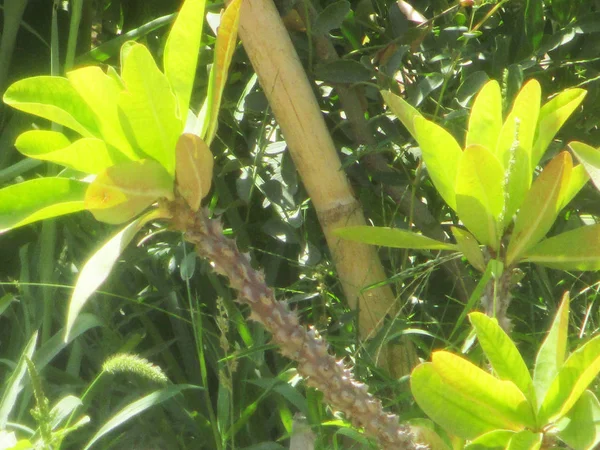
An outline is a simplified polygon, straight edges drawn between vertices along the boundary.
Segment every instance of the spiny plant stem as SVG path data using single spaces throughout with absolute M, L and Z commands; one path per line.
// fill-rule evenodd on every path
M 233 240 L 224 237 L 220 220 L 209 219 L 206 209 L 195 213 L 189 209 L 182 199 L 178 199 L 166 205 L 172 213 L 172 224 L 174 228 L 185 233 L 185 239 L 196 246 L 198 254 L 209 260 L 214 270 L 229 279 L 231 285 L 238 293 L 238 301 L 251 307 L 250 319 L 260 322 L 272 335 L 282 354 L 298 363 L 298 371 L 305 379 L 308 385 L 320 390 L 328 404 L 335 410 L 342 411 L 355 427 L 364 429 L 367 434 L 376 439 L 382 449 L 413 449 L 424 448 L 415 443 L 409 427 L 400 424 L 397 416 L 384 411 L 380 400 L 368 393 L 368 386 L 355 380 L 351 371 L 342 360 L 337 361 L 329 352 L 327 344 L 314 328 L 307 329 L 300 324 L 297 313 L 289 309 L 286 303 L 276 300 L 272 289 L 266 285 L 263 273 L 251 267 L 249 255 L 241 253 Z

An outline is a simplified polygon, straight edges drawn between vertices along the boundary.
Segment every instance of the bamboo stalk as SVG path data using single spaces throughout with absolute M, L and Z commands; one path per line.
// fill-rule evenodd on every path
M 341 285 L 350 307 L 359 310 L 360 336 L 365 339 L 373 335 L 379 328 L 385 315 L 396 311 L 395 298 L 388 285 L 363 291 L 365 287 L 378 283 L 386 279 L 381 263 L 374 247 L 339 239 L 332 232 L 339 227 L 365 224 L 362 208 L 354 196 L 308 80 L 291 41 L 272 0 L 244 0 L 240 14 L 239 35 L 286 140 L 291 155 L 317 213 L 322 228 L 328 243 Z M 408 373 L 416 360 L 414 348 L 407 340 L 403 349 L 394 349 L 394 356 L 386 356 L 394 360 L 392 373 L 397 376 Z

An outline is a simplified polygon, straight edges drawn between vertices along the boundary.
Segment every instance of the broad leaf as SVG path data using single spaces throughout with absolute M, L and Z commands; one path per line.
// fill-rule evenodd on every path
M 199 53 L 204 20 L 206 0 L 188 0 L 183 3 L 167 39 L 164 51 L 164 71 L 178 104 L 177 110 L 178 116 L 182 121 L 186 119 L 196 72 L 197 61 Z
M 479 242 L 496 250 L 499 248 L 501 232 L 500 221 L 504 208 L 504 195 L 503 186 L 504 176 L 501 164 L 498 160 L 487 148 L 476 145 L 466 147 L 460 158 L 456 180 L 456 209 L 458 216 L 471 233 L 476 237 Z
M 182 134 L 178 140 L 176 150 L 176 174 L 177 186 L 179 191 L 190 207 L 194 211 L 198 210 L 202 199 L 207 195 L 211 187 L 213 166 L 213 156 L 205 142 L 200 138 L 193 134 Z
M 422 151 L 423 159 L 425 163 L 429 174 L 436 188 L 442 197 L 451 208 L 457 210 L 456 200 L 455 187 L 457 180 L 458 167 L 462 152 L 460 147 L 452 135 L 440 126 L 417 115 L 414 119 L 414 127 L 415 137 Z
M 85 195 L 85 208 L 91 211 L 96 219 L 105 222 L 115 224 L 126 222 L 136 216 L 160 198 L 173 198 L 173 180 L 160 164 L 153 160 L 141 160 L 118 164 L 110 167 L 98 175 L 90 185 Z
M 506 203 L 504 212 L 503 229 L 512 223 L 514 214 L 520 209 L 531 185 L 532 179 L 532 169 L 530 165 L 530 155 L 522 146 L 518 145 L 509 150 L 510 155 L 508 165 L 505 170 L 504 186 Z
M 106 74 L 98 67 L 91 66 L 78 69 L 67 73 L 68 78 L 74 88 L 96 115 L 99 128 L 103 138 L 106 142 L 122 152 L 129 159 L 140 159 L 133 149 L 124 132 L 119 118 L 118 103 L 120 93 L 124 87 L 112 77 Z
M 597 449 L 600 443 L 600 403 L 594 394 L 590 391 L 586 390 L 572 408 L 567 415 L 568 420 L 568 424 L 557 436 L 572 448 L 589 450 Z
M 465 147 L 476 144 L 486 148 L 491 151 L 495 150 L 502 125 L 502 98 L 499 83 L 494 80 L 490 80 L 485 85 L 477 95 L 472 107 L 469 119 Z
M 416 401 L 429 417 L 453 434 L 466 439 L 472 439 L 484 433 L 498 429 L 518 431 L 530 426 L 534 427 L 534 417 L 530 406 L 521 392 L 512 382 L 499 380 L 466 360 L 450 353 L 440 351 L 433 353 L 432 363 L 423 363 L 413 370 L 411 377 L 411 389 Z
M 456 245 L 439 241 L 411 232 L 394 228 L 382 227 L 358 226 L 342 227 L 335 230 L 334 234 L 342 238 L 367 244 L 399 248 L 429 249 L 432 250 L 457 250 Z
M 95 138 L 82 138 L 71 144 L 63 134 L 51 131 L 39 130 L 32 130 L 19 135 L 15 143 L 16 148 L 23 154 L 29 157 L 53 162 L 85 173 L 96 174 L 117 163 L 125 161 L 126 157 L 118 151 L 107 147 L 103 140 Z
M 482 251 L 478 242 L 472 234 L 465 230 L 457 227 L 451 227 L 452 233 L 456 240 L 459 251 L 466 257 L 470 264 L 478 270 L 484 272 L 486 268 L 486 265 Z
M 9 186 L 0 190 L 0 233 L 34 222 L 78 211 L 84 210 L 84 198 L 86 190 L 89 184 L 65 178 L 39 178 Z
M 529 80 L 519 92 L 514 102 L 512 109 L 504 123 L 495 149 L 495 153 L 502 163 L 505 168 L 509 167 L 511 156 L 511 148 L 520 147 L 529 157 L 531 154 L 540 111 L 541 95 L 541 88 L 539 84 L 536 80 Z
M 560 369 L 558 374 L 550 386 L 540 408 L 539 415 L 540 423 L 546 423 L 557 420 L 567 414 L 598 374 L 600 371 L 600 336 L 596 336 L 573 352 L 568 358 Z
M 412 106 L 405 101 L 405 100 L 389 91 L 380 91 L 381 94 L 386 104 L 397 118 L 400 120 L 412 136 L 416 139 L 416 136 L 414 128 L 414 121 L 415 117 L 421 117 L 421 114 Z
M 526 364 L 514 343 L 502 328 L 498 325 L 497 321 L 482 313 L 476 312 L 469 314 L 469 318 L 475 330 L 479 342 L 482 348 L 493 368 L 495 373 L 500 379 L 512 381 L 530 401 L 534 405 L 534 394 L 533 390 L 532 379 Z
M 590 177 L 583 164 L 580 164 L 572 168 L 571 174 L 568 185 L 561 194 L 561 210 L 569 204 L 573 199 L 581 190 L 590 179 Z
M 563 91 L 543 106 L 540 111 L 534 146 L 533 145 L 531 160 L 531 166 L 535 167 L 558 131 L 583 100 L 586 94 L 585 90 L 577 88 Z
M 464 448 L 464 450 L 472 450 L 495 449 L 505 449 L 513 436 L 517 433 L 513 431 L 507 430 L 495 430 L 481 435 L 471 441 Z
M 211 69 L 206 100 L 206 105 L 203 109 L 201 121 L 202 122 L 201 135 L 209 146 L 215 136 L 218 123 L 218 115 L 230 65 L 234 51 L 236 47 L 240 11 L 242 0 L 231 0 L 221 18 L 220 25 L 218 29 L 215 48 L 214 63 Z
M 506 450 L 536 450 L 540 449 L 543 441 L 544 434 L 540 432 L 536 433 L 528 430 L 524 430 L 515 434 L 510 440 Z
M 126 86 L 126 91 L 121 92 L 119 98 L 119 104 L 127 120 L 127 124 L 140 149 L 146 154 L 157 161 L 173 176 L 175 169 L 175 146 L 178 138 L 183 128 L 183 122 L 177 117 L 177 102 L 170 88 L 168 80 L 158 69 L 148 49 L 140 44 L 130 43 L 123 46 L 122 55 L 122 78 Z
M 586 144 L 579 142 L 570 142 L 569 147 L 582 164 L 597 189 L 600 190 L 600 150 L 594 148 Z
M 99 136 L 99 131 L 95 115 L 87 104 L 81 97 L 66 78 L 51 76 L 40 76 L 23 79 L 14 83 L 6 90 L 3 98 L 5 103 L 17 109 L 46 119 L 71 129 L 86 137 Z
M 414 436 L 415 441 L 428 446 L 429 450 L 452 450 L 450 443 L 442 437 L 431 420 L 423 418 L 416 418 L 407 422 Z
M 69 302 L 64 338 L 64 342 L 68 342 L 74 325 L 75 324 L 80 312 L 92 294 L 102 285 L 109 275 L 117 261 L 123 251 L 129 244 L 138 231 L 149 221 L 162 217 L 162 214 L 156 210 L 144 215 L 127 225 L 107 240 L 85 263 L 78 276 L 72 296 Z
M 533 184 L 526 197 L 517 216 L 514 229 L 508 247 L 505 265 L 509 266 L 520 259 L 523 255 L 527 251 L 543 238 L 552 226 L 561 208 L 562 193 L 568 185 L 570 175 L 572 168 L 572 162 L 570 154 L 566 152 L 562 152 L 553 159 L 544 169 Z
M 567 349 L 568 328 L 569 306 L 569 294 L 566 292 L 549 331 L 537 354 L 533 376 L 533 380 L 536 397 L 540 403 L 543 400 L 549 387 L 561 368 L 564 362 Z
M 585 226 L 566 232 L 545 240 L 536 245 L 524 254 L 524 259 L 529 262 L 533 262 L 547 267 L 564 270 L 600 270 L 600 224 Z

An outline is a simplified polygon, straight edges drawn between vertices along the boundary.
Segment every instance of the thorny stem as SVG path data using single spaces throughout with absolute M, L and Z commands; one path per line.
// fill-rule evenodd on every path
M 415 449 L 426 448 L 416 444 L 408 426 L 400 424 L 397 416 L 384 411 L 380 400 L 368 393 L 368 386 L 355 380 L 351 369 L 328 352 L 328 345 L 314 328 L 307 329 L 300 324 L 297 313 L 289 309 L 286 303 L 276 300 L 272 289 L 266 285 L 263 273 L 251 267 L 249 255 L 240 253 L 233 239 L 224 237 L 220 221 L 208 217 L 207 211 L 203 209 L 196 213 L 190 210 L 181 198 L 167 204 L 172 216 L 172 227 L 185 233 L 185 239 L 196 246 L 198 254 L 209 260 L 214 270 L 229 279 L 232 287 L 238 291 L 238 301 L 251 307 L 250 319 L 260 322 L 272 335 L 282 354 L 298 363 L 298 372 L 305 378 L 307 385 L 319 389 L 330 406 L 335 410 L 342 411 L 355 427 L 364 429 L 365 433 L 376 439 L 383 449 Z

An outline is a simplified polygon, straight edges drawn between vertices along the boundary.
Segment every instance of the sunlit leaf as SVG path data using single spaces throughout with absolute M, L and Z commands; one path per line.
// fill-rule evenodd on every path
M 590 179 L 590 177 L 583 164 L 578 165 L 573 167 L 569 181 L 568 185 L 566 187 L 561 193 L 561 204 L 560 208 L 562 209 L 568 205 L 575 197 L 581 190 Z
M 98 175 L 90 185 L 85 195 L 85 208 L 91 211 L 96 219 L 105 222 L 115 224 L 126 222 L 140 213 L 160 198 L 173 198 L 173 180 L 160 164 L 153 160 L 141 160 L 118 164 L 110 167 Z
M 422 235 L 407 231 L 393 228 L 382 227 L 358 226 L 342 227 L 335 230 L 334 234 L 342 238 L 367 244 L 399 248 L 429 249 L 432 250 L 457 250 L 456 245 L 435 240 Z
M 561 195 L 568 185 L 572 167 L 572 160 L 570 154 L 566 152 L 562 152 L 553 159 L 544 169 L 533 184 L 526 197 L 517 216 L 514 229 L 508 247 L 506 261 L 508 266 L 517 261 L 532 247 L 544 237 L 554 223 L 561 207 Z
M 84 206 L 84 198 L 86 190 L 89 184 L 65 178 L 39 178 L 9 186 L 0 190 L 0 233 L 34 222 L 83 210 Z
M 512 381 L 521 391 L 527 398 L 533 401 L 533 390 L 532 379 L 526 364 L 517 348 L 513 342 L 503 329 L 498 325 L 497 321 L 482 313 L 476 312 L 469 314 L 469 318 L 475 330 L 479 342 L 482 348 L 493 368 L 495 373 L 500 379 Z
M 583 100 L 586 94 L 586 90 L 576 88 L 563 91 L 543 106 L 540 111 L 534 146 L 532 150 L 531 165 L 535 167 L 554 138 L 558 131 Z
M 513 435 L 506 449 L 507 450 L 536 450 L 540 449 L 543 440 L 544 434 L 540 432 L 536 433 L 529 430 L 523 430 Z
M 506 448 L 512 437 L 516 434 L 515 431 L 507 430 L 495 430 L 483 434 L 474 439 L 464 447 L 464 450 L 482 450 L 487 448 L 494 449 Z
M 215 136 L 218 123 L 218 114 L 221 104 L 222 94 L 226 84 L 227 76 L 234 51 L 236 47 L 240 8 L 242 3 L 242 0 L 233 0 L 228 5 L 221 18 L 220 25 L 218 29 L 215 47 L 215 58 L 214 63 L 211 69 L 206 100 L 206 107 L 204 107 L 199 120 L 201 126 L 201 130 L 200 134 L 208 145 L 210 145 Z
M 569 142 L 569 147 L 582 164 L 597 189 L 600 190 L 600 150 L 594 148 L 586 144 L 579 142 Z
M 427 445 L 430 450 L 452 450 L 449 444 L 438 432 L 433 422 L 429 419 L 418 418 L 412 419 L 407 423 L 415 437 L 415 441 Z
M 191 208 L 192 210 L 197 211 L 201 201 L 209 192 L 212 180 L 213 162 L 213 157 L 211 151 L 203 140 L 194 134 L 182 134 L 178 140 L 176 150 L 176 177 L 178 190 Z
M 476 144 L 484 147 L 491 151 L 495 150 L 502 125 L 502 100 L 500 87 L 497 81 L 491 80 L 485 84 L 476 97 L 471 110 L 466 138 L 466 147 Z
M 416 136 L 414 128 L 414 121 L 415 117 L 420 117 L 421 115 L 417 110 L 400 97 L 394 94 L 390 91 L 381 91 L 381 94 L 386 104 L 397 118 L 399 119 L 410 133 L 416 140 Z
M 600 371 L 600 336 L 596 336 L 573 352 L 564 363 L 560 369 L 558 374 L 551 384 L 541 405 L 539 413 L 539 417 L 540 423 L 546 423 L 557 420 L 567 414 L 598 374 Z
M 585 226 L 566 232 L 545 240 L 536 245 L 524 254 L 524 261 L 533 262 L 547 267 L 564 270 L 600 270 L 600 224 L 596 224 L 589 226 Z
M 497 250 L 500 242 L 500 221 L 504 208 L 504 193 L 503 188 L 504 174 L 500 162 L 487 148 L 476 145 L 471 145 L 465 149 L 461 156 L 456 177 L 456 210 L 459 217 L 466 227 L 477 239 L 481 243 Z
M 524 148 L 519 145 L 509 150 L 510 156 L 508 166 L 505 170 L 505 209 L 504 214 L 503 229 L 513 222 L 514 214 L 520 209 L 531 185 L 532 177 L 532 169 L 530 165 L 530 155 Z
M 534 388 L 536 393 L 536 397 L 540 403 L 544 398 L 548 389 L 564 363 L 567 349 L 569 306 L 569 295 L 567 291 L 564 295 L 553 322 L 548 333 L 537 354 L 536 359 L 533 377 Z
M 558 435 L 569 447 L 577 449 L 597 449 L 600 442 L 600 403 L 594 394 L 590 391 L 586 390 L 572 408 L 567 415 L 568 424 Z
M 140 159 L 134 151 L 124 132 L 119 117 L 118 106 L 119 94 L 124 88 L 115 78 L 105 73 L 98 67 L 92 66 L 81 68 L 67 73 L 68 78 L 74 88 L 96 115 L 100 131 L 105 141 L 119 150 L 130 159 Z
M 177 114 L 177 102 L 170 88 L 168 80 L 158 69 L 148 49 L 140 44 L 130 43 L 123 46 L 122 55 L 122 78 L 126 86 L 126 91 L 121 92 L 119 98 L 119 105 L 127 119 L 126 132 L 131 132 L 139 147 L 144 153 L 157 161 L 173 176 L 175 169 L 175 146 L 178 138 L 183 128 L 183 123 Z
M 499 380 L 466 360 L 447 352 L 439 351 L 433 353 L 432 363 L 423 363 L 413 370 L 411 377 L 411 389 L 416 401 L 429 417 L 453 434 L 466 439 L 472 439 L 484 433 L 498 429 L 518 431 L 534 424 L 533 412 L 522 393 L 512 382 Z
M 462 150 L 452 135 L 440 126 L 419 116 L 414 118 L 414 127 L 415 137 L 421 149 L 423 158 L 430 176 L 436 188 L 442 197 L 451 208 L 457 210 L 456 200 L 455 186 L 457 179 L 458 168 L 462 153 Z
M 204 20 L 206 0 L 188 0 L 183 3 L 167 39 L 164 50 L 164 71 L 178 103 L 178 116 L 182 121 L 186 120 L 193 85 L 196 74 L 196 68 L 199 52 Z
M 486 265 L 483 254 L 480 248 L 480 245 L 473 235 L 466 230 L 456 227 L 451 227 L 452 233 L 456 240 L 460 252 L 466 257 L 470 264 L 478 270 L 484 272 L 486 268 Z
M 125 161 L 126 157 L 116 150 L 107 147 L 103 140 L 95 138 L 82 138 L 71 144 L 63 134 L 51 131 L 39 130 L 31 130 L 20 135 L 15 142 L 15 147 L 23 154 L 29 157 L 53 162 L 86 173 L 95 174 L 119 162 Z
M 95 116 L 91 109 L 81 97 L 66 78 L 54 76 L 38 76 L 20 80 L 12 84 L 6 91 L 3 98 L 5 103 L 17 109 L 46 119 L 69 128 L 86 137 L 92 137 L 100 135 Z
M 124 249 L 126 248 L 139 230 L 148 222 L 163 216 L 160 211 L 154 210 L 140 217 L 127 225 L 103 243 L 100 247 L 85 263 L 78 276 L 72 296 L 69 302 L 64 338 L 64 342 L 68 342 L 74 325 L 82 309 L 90 297 L 102 284 L 106 280 Z

